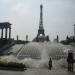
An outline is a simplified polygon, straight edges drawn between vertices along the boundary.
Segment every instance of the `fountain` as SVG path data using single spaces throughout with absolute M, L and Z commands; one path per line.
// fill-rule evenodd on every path
M 17 57 L 23 59 L 23 58 L 27 58 L 28 57 L 29 58 L 42 59 L 44 58 L 45 59 L 49 58 L 50 56 L 54 59 L 62 58 L 66 57 L 66 52 L 64 50 L 67 48 L 65 46 L 59 43 L 43 42 L 45 43 L 38 42 L 40 43 L 32 42 L 24 46 L 18 54 Z
M 36 43 L 37 42 L 32 42 L 28 44 L 23 47 L 19 53 L 18 52 L 17 58 L 21 60 L 21 62 L 26 64 L 28 68 L 48 68 L 49 57 L 52 57 L 53 63 L 54 68 L 57 68 L 61 66 L 66 66 L 64 65 L 65 61 L 67 61 L 65 59 L 67 56 L 67 52 L 64 50 L 66 50 L 66 46 L 63 45 L 59 43 L 54 43 L 48 42 L 40 43 L 42 42 Z M 63 60 L 64 62 L 62 62 Z
M 67 58 L 67 48 L 68 46 L 63 45 L 59 43 L 48 42 L 40 43 L 42 42 L 36 43 L 37 42 L 33 42 L 29 43 L 23 46 L 19 52 L 16 57 L 14 55 L 6 56 L 1 57 L 1 60 L 8 61 L 13 61 L 20 62 L 25 64 L 27 68 L 48 68 L 48 66 L 49 58 L 52 57 L 53 64 L 53 68 L 56 69 L 61 67 L 65 67 L 63 68 L 67 67 L 66 56 Z

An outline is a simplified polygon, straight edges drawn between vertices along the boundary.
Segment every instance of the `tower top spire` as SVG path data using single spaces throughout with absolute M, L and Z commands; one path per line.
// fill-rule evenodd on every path
M 43 5 L 41 3 L 40 8 L 43 8 Z
M 43 27 L 43 5 L 41 3 L 40 8 L 40 18 L 39 29 L 43 29 L 41 30 L 45 29 Z

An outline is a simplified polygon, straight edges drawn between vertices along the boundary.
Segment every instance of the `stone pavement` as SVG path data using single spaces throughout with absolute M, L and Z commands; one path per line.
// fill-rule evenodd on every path
M 64 70 L 64 69 L 55 70 L 51 70 L 51 71 L 47 69 L 28 69 L 28 70 L 20 72 L 21 71 L 4 71 L 0 70 L 0 75 L 75 75 L 75 71 L 73 72 L 72 73 L 67 71 L 67 69 Z

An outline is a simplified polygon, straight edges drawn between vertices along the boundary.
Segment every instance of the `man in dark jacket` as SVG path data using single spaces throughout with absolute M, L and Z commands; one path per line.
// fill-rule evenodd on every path
M 68 52 L 67 63 L 68 61 L 68 71 L 73 72 L 73 67 L 74 59 L 73 52 Z

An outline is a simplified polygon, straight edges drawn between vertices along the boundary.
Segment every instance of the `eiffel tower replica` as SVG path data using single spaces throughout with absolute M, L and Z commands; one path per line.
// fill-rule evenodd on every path
M 46 41 L 46 37 L 48 39 L 50 38 L 47 36 L 45 36 L 45 31 L 43 25 L 43 5 L 41 3 L 40 8 L 40 19 L 39 26 L 38 33 L 35 39 L 33 40 L 37 42 L 42 42 Z
M 38 32 L 37 37 L 41 36 L 40 35 L 41 33 L 44 37 L 45 36 L 43 24 L 43 5 L 40 5 L 40 20 Z
M 42 43 L 45 39 L 45 36 L 43 24 L 43 5 L 41 3 L 40 8 L 40 19 L 38 32 L 36 39 L 38 41 L 42 41 Z

